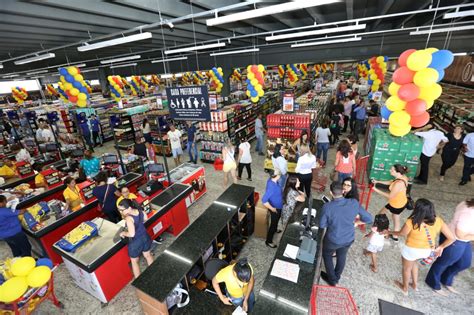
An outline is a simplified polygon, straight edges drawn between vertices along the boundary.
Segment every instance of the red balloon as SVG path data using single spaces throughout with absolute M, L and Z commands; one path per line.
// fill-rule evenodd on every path
M 425 100 L 420 99 L 417 99 L 410 101 L 406 104 L 405 111 L 413 117 L 413 116 L 417 116 L 422 115 L 425 111 L 426 113 L 427 105 L 425 101 Z
M 70 94 L 70 90 L 66 90 L 65 92 L 68 97 L 73 96 Z
M 425 111 L 420 115 L 416 116 L 412 116 L 410 121 L 410 125 L 413 127 L 418 128 L 422 127 L 428 123 L 430 118 L 430 117 L 429 113 Z
M 413 78 L 415 74 L 415 72 L 408 69 L 409 68 L 404 66 L 399 68 L 394 72 L 393 77 L 393 82 L 400 85 L 408 84 L 413 82 Z
M 398 97 L 404 101 L 409 102 L 415 100 L 419 95 L 420 91 L 419 87 L 412 83 L 410 83 L 402 85 L 398 91 Z
M 71 96 L 67 99 L 70 99 L 68 100 L 74 103 L 76 103 L 78 99 L 77 96 Z
M 406 63 L 408 58 L 412 53 L 416 51 L 416 49 L 409 49 L 405 51 L 399 56 L 398 63 L 401 67 L 407 66 L 406 65 Z
M 77 68 L 77 74 L 80 74 L 81 72 L 80 68 L 79 67 L 75 67 Z
M 254 74 L 256 74 L 258 71 L 258 66 L 256 65 L 252 65 L 251 69 Z

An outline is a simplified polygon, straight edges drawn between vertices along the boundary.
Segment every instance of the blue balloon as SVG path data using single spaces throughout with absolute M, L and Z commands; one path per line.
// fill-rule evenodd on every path
M 74 83 L 75 82 L 74 77 L 68 74 L 65 76 L 65 80 L 70 83 Z
M 257 97 L 258 96 L 258 92 L 254 90 L 252 91 L 251 91 L 250 95 L 251 93 L 251 97 Z
M 372 94 L 373 96 L 372 92 L 369 92 L 368 94 L 368 98 L 369 100 L 372 99 Z
M 384 61 L 387 62 L 388 60 L 388 56 L 384 56 Z
M 68 75 L 68 73 L 67 69 L 63 68 L 61 68 L 60 67 L 59 72 L 62 76 L 64 76 Z
M 454 56 L 451 51 L 445 50 L 441 50 L 434 52 L 432 55 L 432 61 L 429 66 L 431 68 L 440 69 L 444 69 L 448 67 L 453 62 L 454 58 Z
M 79 87 L 81 88 L 77 88 L 81 91 L 79 92 L 86 93 L 87 93 L 87 88 L 84 86 Z
M 46 266 L 50 269 L 52 269 L 53 268 L 53 264 L 51 260 L 47 258 L 41 258 L 36 261 L 36 266 Z
M 372 85 L 373 84 L 373 80 L 369 80 L 367 81 L 368 85 Z
M 386 119 L 390 118 L 389 117 L 392 113 L 386 106 L 382 106 L 381 109 L 381 114 L 382 118 Z
M 79 81 L 75 81 L 73 84 L 74 87 L 80 90 L 82 86 L 82 85 Z
M 438 80 L 435 82 L 440 82 L 443 78 L 445 73 L 443 69 L 439 68 L 432 68 L 438 72 Z

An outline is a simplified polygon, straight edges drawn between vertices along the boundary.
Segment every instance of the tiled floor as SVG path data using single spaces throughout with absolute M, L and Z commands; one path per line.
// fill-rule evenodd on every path
M 362 233 L 357 231 L 356 240 L 349 253 L 346 267 L 340 284 L 350 289 L 361 314 L 378 314 L 378 298 L 399 304 L 430 314 L 471 314 L 474 306 L 474 277 L 472 271 L 465 271 L 457 277 L 455 285 L 463 294 L 447 298 L 435 296 L 423 282 L 427 270 L 420 270 L 420 292 L 410 292 L 410 297 L 404 297 L 398 289 L 394 287 L 393 280 L 401 278 L 400 245 L 387 241 L 385 250 L 379 255 L 379 274 L 374 274 L 369 270 L 368 261 L 361 253 L 367 242 Z M 131 284 L 126 287 L 105 307 L 97 300 L 74 284 L 65 267 L 61 264 L 55 273 L 56 294 L 66 307 L 62 312 L 47 302 L 39 307 L 37 314 L 143 314 Z M 414 198 L 425 197 L 435 202 L 437 213 L 447 221 L 451 219 L 453 211 L 457 203 L 474 194 L 474 182 L 462 187 L 457 185 L 462 168 L 462 158 L 458 161 L 457 165 L 448 171 L 445 182 L 440 182 L 437 177 L 440 165 L 440 159 L 438 155 L 431 160 L 430 180 L 428 186 L 414 186 L 412 193 Z M 240 255 L 248 257 L 256 274 L 255 293 L 259 291 L 275 251 L 267 247 L 262 239 L 252 237 Z M 222 172 L 216 172 L 211 164 L 204 164 L 206 172 L 207 193 L 189 209 L 191 223 L 224 191 Z M 242 184 L 256 187 L 256 191 L 263 193 L 267 177 L 263 170 L 263 158 L 252 152 L 253 160 L 252 166 L 253 181 L 241 180 Z M 374 215 L 387 201 L 374 194 L 368 210 Z M 165 233 L 165 242 L 154 250 L 155 259 L 159 260 L 160 253 L 173 242 L 174 236 Z M 4 242 L 0 242 L 0 258 L 10 256 L 10 251 Z M 113 151 L 112 145 L 108 144 L 96 150 L 96 154 Z M 330 164 L 334 161 L 335 150 L 330 148 Z M 168 158 L 168 164 L 173 167 L 173 160 Z M 410 214 L 404 212 L 403 220 Z

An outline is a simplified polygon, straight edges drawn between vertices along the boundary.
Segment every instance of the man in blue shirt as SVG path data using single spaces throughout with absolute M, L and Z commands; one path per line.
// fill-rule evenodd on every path
M 96 146 L 100 144 L 100 146 L 103 146 L 101 142 L 99 134 L 100 132 L 100 122 L 96 115 L 92 114 L 90 117 L 90 122 L 92 134 L 92 139 L 95 147 Z
M 88 122 L 88 120 L 84 118 L 84 120 L 79 122 L 79 127 L 80 125 L 82 135 L 85 142 L 88 146 L 91 151 L 93 152 L 93 145 L 91 139 L 91 134 Z
M 355 117 L 355 134 L 356 136 L 361 133 L 363 132 L 364 128 L 365 120 L 367 112 L 366 107 L 362 100 L 361 99 L 361 104 L 356 108 L 354 109 Z
M 188 121 L 187 124 L 187 150 L 189 155 L 190 161 L 188 162 L 192 163 L 197 164 L 197 155 L 198 157 L 197 147 L 195 139 L 196 127 L 191 123 L 193 122 Z
M 326 228 L 326 232 L 323 241 L 322 257 L 325 265 L 326 273 L 321 272 L 321 276 L 329 285 L 334 286 L 339 282 L 342 273 L 344 269 L 347 253 L 354 240 L 355 234 L 355 224 L 356 216 L 359 215 L 362 222 L 367 224 L 372 222 L 372 216 L 361 206 L 357 200 L 353 199 L 346 199 L 343 195 L 342 184 L 338 182 L 333 182 L 330 187 L 331 196 L 333 197 L 333 201 L 325 204 L 322 209 L 322 215 L 320 221 L 319 228 Z M 335 252 L 337 256 L 336 266 L 334 269 L 333 256 Z
M 20 257 L 31 256 L 31 246 L 26 236 L 23 231 L 19 220 L 18 215 L 25 213 L 25 210 L 16 210 L 6 207 L 7 203 L 7 199 L 4 195 L 0 195 L 0 240 L 4 240 L 8 244 L 12 251 L 13 257 Z
M 270 212 L 271 219 L 271 223 L 268 231 L 266 240 L 265 244 L 272 249 L 277 247 L 273 242 L 273 237 L 276 231 L 278 233 L 282 232 L 277 230 L 278 222 L 280 218 L 283 205 L 283 198 L 282 191 L 277 181 L 280 179 L 280 173 L 277 171 L 273 171 L 270 178 L 267 181 L 266 190 L 262 199 L 263 204 Z
M 92 155 L 92 151 L 90 150 L 85 150 L 84 153 L 84 157 L 80 162 L 80 166 L 83 170 L 86 176 L 86 177 L 91 178 L 95 177 L 99 172 L 100 170 L 100 160 Z

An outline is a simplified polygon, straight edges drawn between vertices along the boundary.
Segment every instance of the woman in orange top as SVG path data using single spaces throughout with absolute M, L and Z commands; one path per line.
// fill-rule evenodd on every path
M 402 258 L 402 282 L 396 280 L 394 284 L 403 291 L 404 295 L 408 295 L 408 287 L 411 278 L 411 287 L 417 292 L 418 268 L 417 261 L 431 256 L 438 257 L 442 255 L 444 249 L 450 245 L 456 240 L 455 236 L 448 226 L 441 218 L 436 216 L 433 203 L 426 199 L 421 198 L 416 201 L 413 212 L 409 217 L 401 230 L 389 232 L 394 235 L 407 237 L 401 252 Z M 436 240 L 441 232 L 446 238 L 443 243 L 436 246 Z
M 396 231 L 400 230 L 400 215 L 406 207 L 408 202 L 407 193 L 408 178 L 406 175 L 408 172 L 408 168 L 399 164 L 396 164 L 391 167 L 390 171 L 390 175 L 396 178 L 392 181 L 381 181 L 371 180 L 374 185 L 373 190 L 377 193 L 387 198 L 389 202 L 382 209 L 378 214 L 386 214 L 387 210 L 392 213 L 392 217 L 394 224 L 394 230 Z M 385 185 L 389 185 L 389 193 L 379 190 L 375 185 L 379 183 Z M 390 236 L 394 241 L 398 241 L 398 238 L 392 236 Z
M 356 177 L 352 175 L 355 173 L 356 167 L 355 155 L 352 151 L 351 144 L 346 140 L 342 140 L 339 145 L 337 149 L 335 164 L 334 168 L 338 175 L 338 181 L 342 183 L 345 179 L 351 177 Z

